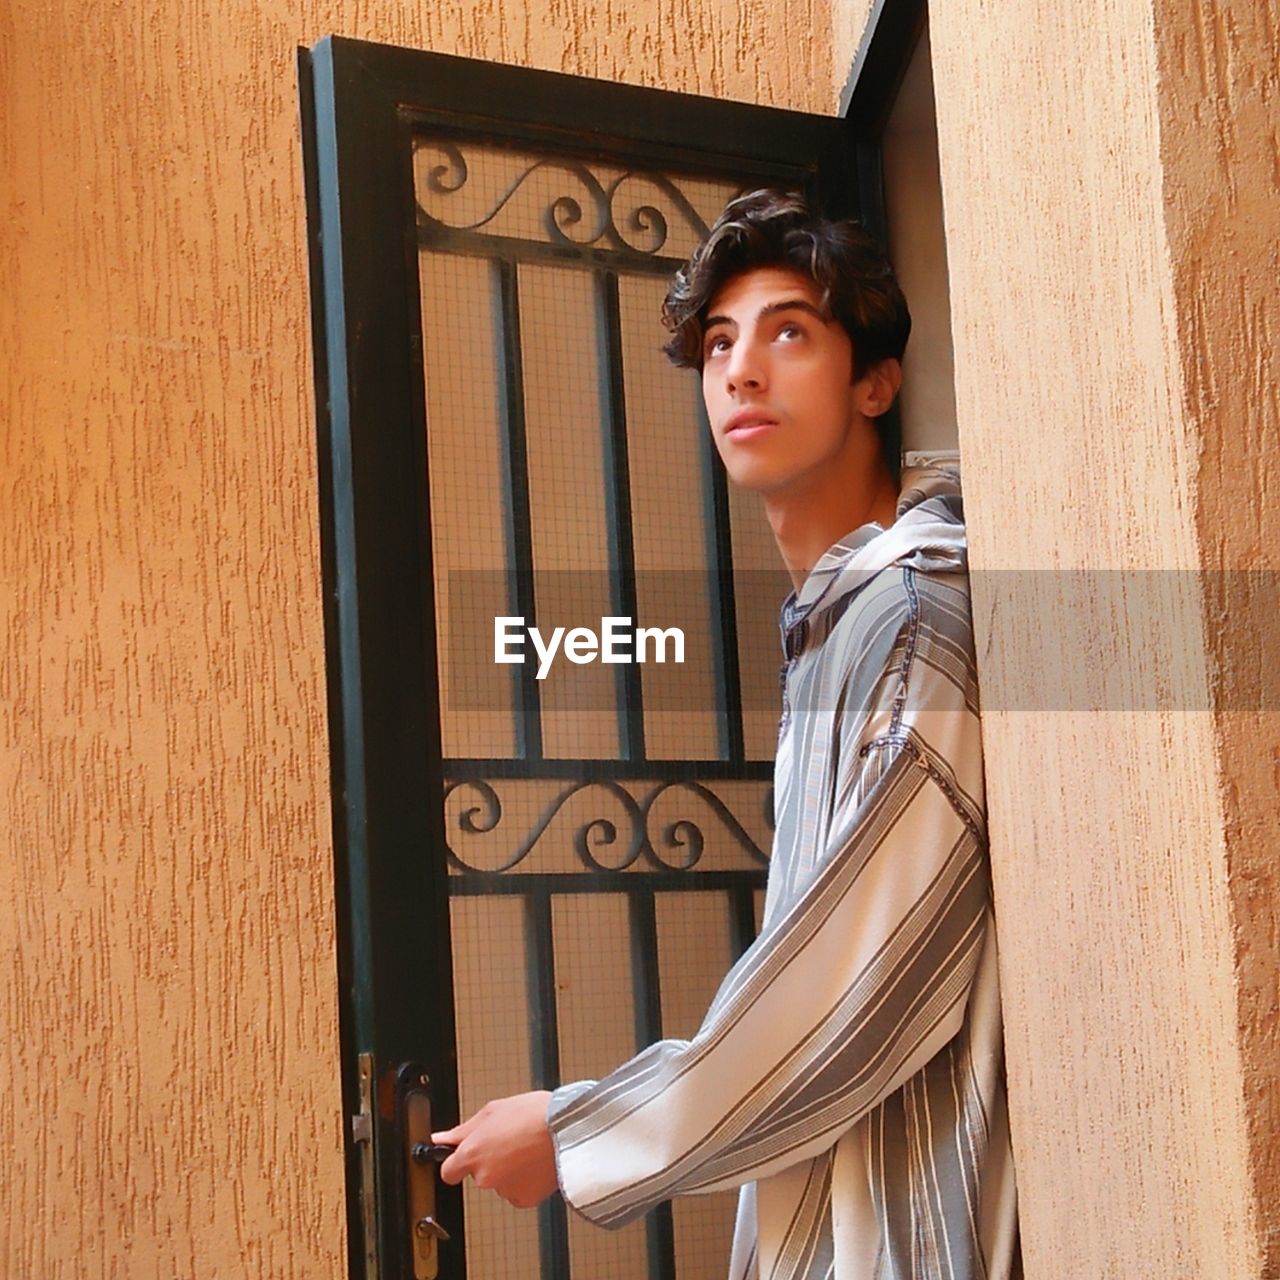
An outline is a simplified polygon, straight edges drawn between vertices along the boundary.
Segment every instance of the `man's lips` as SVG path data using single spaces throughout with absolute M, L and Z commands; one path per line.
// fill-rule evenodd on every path
M 741 410 L 728 417 L 723 431 L 726 437 L 731 437 L 736 441 L 743 441 L 764 433 L 778 425 L 777 419 L 766 413 L 759 410 Z

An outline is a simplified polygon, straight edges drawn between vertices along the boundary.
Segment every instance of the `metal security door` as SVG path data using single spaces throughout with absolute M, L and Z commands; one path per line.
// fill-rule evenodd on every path
M 425 1184 L 409 1129 L 450 1125 L 491 1097 L 603 1074 L 651 1040 L 692 1033 L 727 967 L 753 938 L 770 837 L 772 757 L 777 725 L 777 605 L 787 588 L 754 505 L 731 495 L 709 444 L 695 376 L 665 364 L 658 314 L 667 279 L 733 193 L 771 182 L 803 186 L 833 213 L 858 210 L 858 169 L 874 174 L 875 151 L 840 120 L 735 105 L 331 38 L 301 57 L 313 279 L 346 1106 L 352 1119 L 349 1164 L 353 1275 L 492 1280 L 701 1280 L 726 1264 L 733 1196 L 683 1200 L 616 1234 L 594 1230 L 555 1199 L 535 1214 L 517 1212 L 490 1195 Z M 652 637 L 648 663 L 539 663 L 525 634 L 525 664 L 496 661 L 503 618 L 547 631 L 620 619 L 683 634 L 683 662 Z

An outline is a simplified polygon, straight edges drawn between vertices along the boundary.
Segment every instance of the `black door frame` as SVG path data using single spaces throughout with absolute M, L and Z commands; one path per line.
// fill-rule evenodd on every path
M 800 185 L 832 215 L 855 214 L 884 235 L 879 134 L 924 19 L 924 0 L 884 4 L 845 117 L 819 117 L 331 37 L 298 54 L 310 265 L 331 770 L 343 1107 L 348 1118 L 360 1111 L 359 1054 L 372 1053 L 377 1077 L 372 1083 L 376 1181 L 384 1189 L 399 1185 L 403 1175 L 393 1127 L 393 1074 L 402 1061 L 422 1062 L 434 1080 L 437 1115 L 457 1115 L 452 964 L 444 867 L 445 834 L 436 778 L 441 751 L 432 593 L 405 594 L 403 582 L 430 582 L 431 549 L 417 275 L 409 143 L 414 126 L 433 119 L 498 140 L 670 164 Z M 359 1147 L 347 1129 L 346 1161 L 350 1276 L 365 1276 Z M 393 1214 L 378 1217 L 380 1280 L 408 1276 Z M 442 1190 L 441 1219 L 462 1223 L 461 1194 Z M 522 119 L 505 118 L 494 104 L 518 102 Z M 456 1261 L 441 1271 L 450 1280 L 464 1280 Z M 422 857 L 423 848 L 439 851 L 439 869 Z

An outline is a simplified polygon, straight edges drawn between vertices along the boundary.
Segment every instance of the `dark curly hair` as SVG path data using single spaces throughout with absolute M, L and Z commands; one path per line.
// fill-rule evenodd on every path
M 792 268 L 810 277 L 821 290 L 822 309 L 841 324 L 852 340 L 855 380 L 879 360 L 901 357 L 912 325 L 906 302 L 889 263 L 876 241 L 855 222 L 830 220 L 816 214 L 799 192 L 764 188 L 731 200 L 685 265 L 675 274 L 663 305 L 663 323 L 673 334 L 661 349 L 680 367 L 702 369 L 704 321 L 711 300 L 729 279 L 745 271 L 762 267 Z

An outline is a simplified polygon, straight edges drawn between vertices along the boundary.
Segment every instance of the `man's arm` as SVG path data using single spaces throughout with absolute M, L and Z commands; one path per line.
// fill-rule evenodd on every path
M 959 1030 L 984 934 L 987 894 L 980 844 L 961 826 L 933 780 L 904 752 L 898 756 L 851 842 L 736 968 L 694 1040 L 656 1044 L 594 1087 L 563 1097 L 554 1094 L 549 1121 L 557 1149 L 560 1185 L 573 1206 L 601 1225 L 620 1226 L 673 1194 L 723 1189 L 759 1179 L 819 1153 L 929 1061 Z M 916 864 L 900 876 L 885 864 Z M 937 858 L 926 847 L 940 836 Z M 893 823 L 881 839 L 872 829 Z M 858 844 L 874 842 L 870 858 Z
M 600 1082 L 581 1082 L 555 1092 L 548 1112 L 561 1188 L 572 1205 L 601 1225 L 620 1226 L 672 1194 L 716 1190 L 752 1181 L 819 1153 L 930 1060 L 959 1031 L 985 930 L 988 894 L 981 802 L 981 759 L 977 719 L 960 688 L 917 654 L 908 679 L 897 669 L 885 680 L 885 717 L 875 738 L 858 737 L 866 723 L 843 726 L 829 838 L 822 849 L 802 852 L 806 869 L 773 910 L 759 939 L 731 970 L 694 1038 L 653 1045 Z M 482 1123 L 469 1133 L 498 1150 L 511 1138 Z M 448 1177 L 465 1173 L 473 1158 L 465 1140 Z

